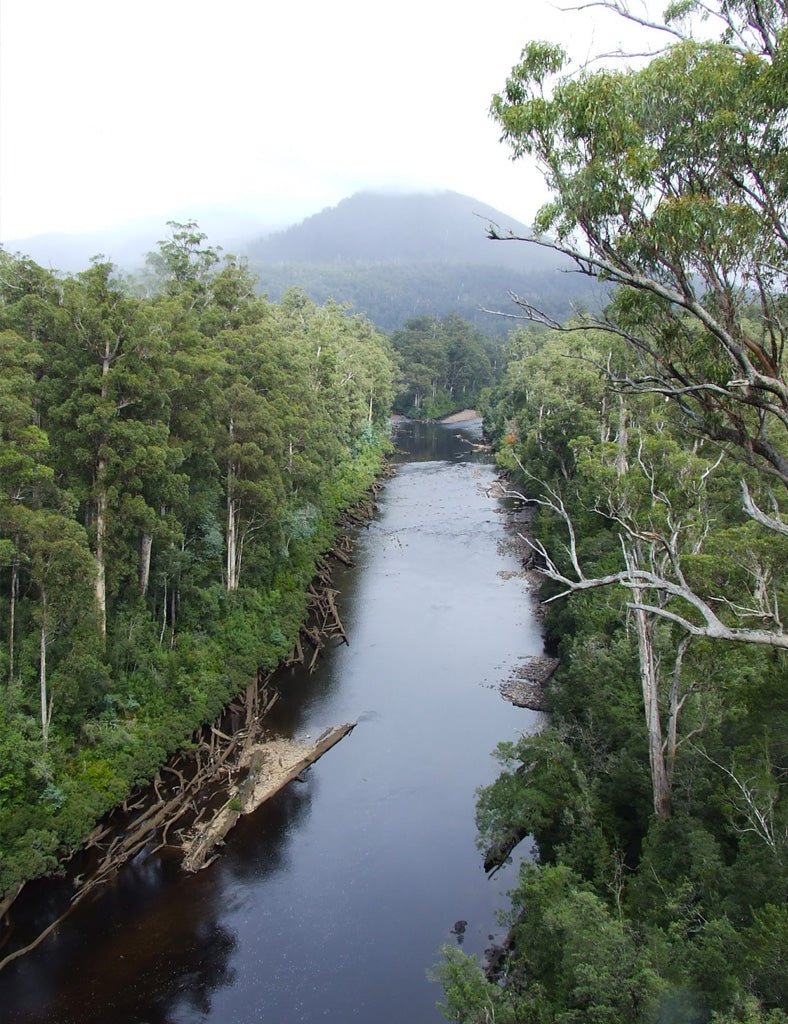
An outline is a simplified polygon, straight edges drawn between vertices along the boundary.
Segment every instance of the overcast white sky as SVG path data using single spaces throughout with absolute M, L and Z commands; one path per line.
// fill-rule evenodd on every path
M 386 5 L 367 0 L 93 0 L 0 0 L 0 240 L 53 231 L 89 231 L 152 215 L 165 217 L 198 204 L 228 205 L 283 222 L 297 220 L 362 188 L 413 187 L 450 188 L 489 203 L 527 222 L 545 197 L 538 173 L 521 163 L 512 164 L 487 109 L 528 38 L 564 39 L 578 54 L 616 44 L 628 25 L 600 11 L 564 14 L 546 0 L 451 0 L 402 0 Z

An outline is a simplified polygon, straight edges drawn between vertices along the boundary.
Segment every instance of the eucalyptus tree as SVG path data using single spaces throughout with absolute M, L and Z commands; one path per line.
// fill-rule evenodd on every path
M 537 233 L 529 242 L 569 254 L 581 272 L 619 286 L 605 314 L 568 326 L 552 322 L 524 297 L 525 316 L 566 332 L 592 326 L 628 346 L 631 358 L 608 375 L 616 391 L 662 395 L 676 404 L 691 435 L 709 440 L 752 470 L 742 472 L 742 508 L 780 544 L 788 533 L 782 510 L 788 478 L 788 383 L 785 376 L 788 195 L 785 47 L 788 13 L 783 2 L 687 3 L 671 4 L 661 27 L 673 41 L 639 70 L 570 70 L 565 52 L 552 44 L 530 43 L 491 108 L 515 157 L 535 156 L 554 195 L 535 220 Z M 615 578 L 643 591 L 639 604 L 676 622 L 692 635 L 788 647 L 788 639 L 776 609 L 763 605 L 739 615 L 729 606 L 726 618 L 688 583 L 675 563 L 665 577 L 642 569 Z M 723 26 L 718 40 L 691 38 L 694 16 L 705 13 Z M 681 612 L 644 596 L 656 593 L 683 601 Z M 593 584 L 576 571 L 566 585 L 577 590 Z M 634 17 L 626 3 L 603 0 L 598 4 Z M 759 619 L 756 628 L 745 621 L 751 611 Z M 491 236 L 511 238 L 492 226 Z
M 29 575 L 37 592 L 39 705 L 41 733 L 44 744 L 48 742 L 56 693 L 50 682 L 49 647 L 56 642 L 63 649 L 61 660 L 67 659 L 70 646 L 76 645 L 79 649 L 77 664 L 72 664 L 70 672 L 60 673 L 60 679 L 73 687 L 83 685 L 88 674 L 89 651 L 81 643 L 82 626 L 86 623 L 95 637 L 94 605 L 91 599 L 93 562 L 84 529 L 70 517 L 51 510 L 40 510 L 26 515 L 22 529 L 29 560 Z M 76 697 L 76 703 L 87 703 L 95 694 L 83 692 Z
M 64 327 L 47 350 L 48 374 L 40 387 L 46 422 L 54 439 L 53 454 L 58 472 L 66 473 L 89 531 L 96 565 L 95 588 L 100 632 L 107 632 L 107 573 L 110 566 L 114 591 L 121 590 L 126 577 L 139 573 L 135 565 L 126 565 L 117 541 L 129 526 L 137 538 L 148 529 L 147 521 L 155 515 L 155 509 L 146 510 L 145 489 L 158 472 L 155 464 L 170 462 L 165 415 L 171 381 L 167 361 L 167 341 L 147 303 L 127 293 L 113 275 L 113 265 L 96 261 L 89 270 L 63 282 Z M 130 517 L 127 523 L 121 512 L 121 503 Z

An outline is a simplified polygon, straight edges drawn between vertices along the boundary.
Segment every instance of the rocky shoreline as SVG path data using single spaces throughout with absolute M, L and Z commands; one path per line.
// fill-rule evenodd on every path
M 501 696 L 515 706 L 539 712 L 548 711 L 546 687 L 560 664 L 559 659 L 546 654 L 526 658 L 510 677 L 502 682 L 498 688 Z M 537 593 L 544 579 L 534 567 L 534 551 L 528 540 L 531 525 L 536 509 L 532 506 L 520 502 L 516 508 L 498 510 L 507 518 L 507 530 L 506 549 L 520 560 L 521 569 L 506 576 L 516 576 L 524 581 L 532 593 Z M 490 488 L 488 494 L 494 498 L 512 497 L 504 476 L 498 478 Z M 543 605 L 537 604 L 535 612 L 539 619 L 544 615 Z
M 548 710 L 545 686 L 559 666 L 559 659 L 545 655 L 528 658 L 524 664 L 518 668 L 514 676 L 499 685 L 499 691 L 503 697 L 515 706 L 536 711 L 544 711 Z

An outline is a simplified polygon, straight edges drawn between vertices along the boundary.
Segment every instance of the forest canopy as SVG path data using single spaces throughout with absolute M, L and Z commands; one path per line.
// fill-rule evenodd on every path
M 290 652 L 305 611 L 306 591 L 318 555 L 331 546 L 336 516 L 368 487 L 379 467 L 393 394 L 394 368 L 388 343 L 368 322 L 330 303 L 320 308 L 296 291 L 275 304 L 258 297 L 245 263 L 216 252 L 194 223 L 175 224 L 150 259 L 144 281 L 123 281 L 101 257 L 77 276 L 60 277 L 23 258 L 0 252 L 0 622 L 0 901 L 26 879 L 53 868 L 59 856 L 76 848 L 97 817 L 118 802 L 256 676 Z

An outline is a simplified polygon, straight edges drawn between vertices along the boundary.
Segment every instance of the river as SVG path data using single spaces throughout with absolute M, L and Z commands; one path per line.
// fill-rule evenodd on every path
M 496 474 L 489 458 L 466 443 L 479 430 L 478 422 L 448 427 L 409 423 L 398 426 L 401 463 L 379 498 L 380 516 L 356 538 L 355 567 L 337 573 L 342 616 L 351 644 L 331 650 L 312 677 L 296 669 L 280 679 L 284 694 L 273 714 L 276 730 L 298 737 L 314 736 L 329 725 L 358 719 L 357 728 L 308 772 L 305 783 L 293 783 L 239 826 L 216 862 L 197 876 L 183 876 L 174 862 L 155 858 L 129 865 L 105 891 L 79 907 L 40 948 L 0 973 L 0 1019 L 5 1024 L 223 1024 L 321 1022 L 328 1024 L 436 1024 L 444 1019 L 435 1005 L 442 990 L 426 976 L 444 944 L 462 941 L 465 951 L 481 953 L 500 930 L 495 917 L 517 869 L 515 863 L 488 880 L 475 842 L 474 793 L 497 774 L 491 753 L 497 742 L 537 728 L 539 715 L 510 706 L 496 690 L 524 658 L 543 651 L 538 623 L 516 556 L 509 546 L 501 505 L 484 493 Z M 463 937 L 451 931 L 457 920 L 468 921 Z

